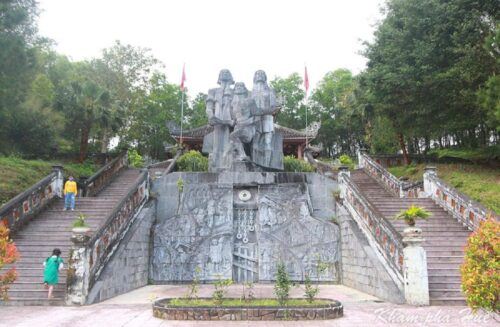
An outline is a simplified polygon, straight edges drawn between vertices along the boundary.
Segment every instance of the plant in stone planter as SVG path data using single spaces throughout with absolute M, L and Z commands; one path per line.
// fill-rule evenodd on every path
M 304 285 L 305 287 L 304 294 L 306 298 L 309 303 L 312 303 L 319 292 L 319 287 L 313 285 L 313 284 L 308 274 L 305 275 Z
M 86 228 L 90 227 L 86 224 L 86 217 L 84 214 L 80 213 L 79 213 L 77 217 L 73 223 L 73 228 Z
M 407 210 L 403 210 L 394 218 L 398 219 L 402 219 L 410 226 L 414 226 L 416 222 L 417 219 L 427 219 L 431 214 L 423 208 L 413 205 L 411 205 Z
M 219 276 L 217 281 L 214 284 L 215 290 L 212 295 L 212 297 L 214 304 L 218 306 L 222 305 L 225 295 L 227 292 L 227 288 L 233 283 L 232 280 L 228 279 L 221 279 L 221 276 Z
M 190 300 L 197 299 L 198 299 L 198 295 L 199 289 L 200 280 L 201 268 L 197 266 L 194 271 L 193 279 L 190 285 L 189 286 L 188 293 L 186 294 L 186 298 Z
M 284 306 L 289 298 L 289 294 L 292 283 L 291 282 L 284 263 L 280 261 L 277 266 L 276 279 L 274 288 L 274 292 L 280 305 Z

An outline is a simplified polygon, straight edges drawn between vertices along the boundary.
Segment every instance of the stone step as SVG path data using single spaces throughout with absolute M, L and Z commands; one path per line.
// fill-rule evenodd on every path
M 428 276 L 431 277 L 457 277 L 461 278 L 460 272 L 458 267 L 454 268 L 436 268 L 428 267 Z
M 30 282 L 37 283 L 39 284 L 43 282 L 43 271 L 41 274 L 33 275 L 18 275 L 17 279 L 16 280 L 12 285 L 16 285 L 18 283 Z M 66 281 L 66 276 L 63 276 L 59 275 L 59 280 L 58 278 L 59 284 L 65 285 Z
M 41 299 L 47 298 L 48 292 L 47 288 L 46 290 L 43 285 L 40 285 L 40 289 L 9 289 L 8 294 L 9 292 L 9 296 L 20 299 L 24 298 Z M 53 297 L 63 299 L 65 296 L 66 292 L 65 288 L 61 289 L 58 288 L 53 290 Z
M 441 268 L 454 269 L 458 269 L 458 268 L 462 262 L 435 262 L 429 261 L 427 262 L 428 268 Z
M 432 298 L 458 298 L 462 297 L 461 298 L 465 299 L 463 294 L 460 289 L 430 289 L 429 292 L 429 296 Z
M 461 283 L 460 281 L 456 282 L 448 281 L 445 281 L 441 282 L 429 282 L 429 289 L 449 289 L 456 290 L 461 288 Z
M 427 255 L 427 262 L 430 263 L 435 263 L 433 262 L 442 263 L 453 263 L 460 264 L 464 261 L 464 257 L 462 256 L 433 256 Z
M 465 306 L 466 302 L 464 298 L 459 297 L 455 298 L 450 298 L 446 297 L 444 298 L 441 297 L 437 298 L 430 298 L 430 305 L 439 306 Z
M 40 289 L 45 290 L 45 287 L 42 282 L 30 282 L 22 281 L 20 282 L 18 281 L 14 284 L 10 285 L 9 290 L 27 290 L 25 291 L 34 290 L 38 290 Z M 59 282 L 58 284 L 54 285 L 54 290 L 61 291 L 65 291 L 66 287 L 66 285 L 62 283 Z
M 41 299 L 37 298 L 22 298 L 14 297 L 10 296 L 8 301 L 4 301 L 0 300 L 0 305 L 7 306 L 61 306 L 65 305 L 64 297 L 49 299 L 45 298 Z
M 426 248 L 425 250 L 427 255 L 440 256 L 447 256 L 445 255 L 452 256 L 463 256 L 464 254 L 464 249 L 462 248 L 450 247 L 444 248 L 441 247 L 437 248 Z

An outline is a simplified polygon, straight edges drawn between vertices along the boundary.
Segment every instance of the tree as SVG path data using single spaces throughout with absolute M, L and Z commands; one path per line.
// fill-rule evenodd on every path
M 363 112 L 357 100 L 355 92 L 357 85 L 356 79 L 348 69 L 338 69 L 325 75 L 311 96 L 312 104 L 313 102 L 311 111 L 317 116 L 319 115 L 322 125 L 317 139 L 324 145 L 325 149 L 330 156 L 345 153 L 354 154 L 357 148 L 359 148 L 363 142 L 364 136 Z
M 188 123 L 188 128 L 193 128 L 202 126 L 208 123 L 208 119 L 206 113 L 206 94 L 202 93 L 198 93 L 185 113 L 186 119 Z
M 275 79 L 270 82 L 270 86 L 275 90 L 278 98 L 282 103 L 282 107 L 276 118 L 277 123 L 283 126 L 296 129 L 304 129 L 305 127 L 306 104 L 304 102 L 305 96 L 305 92 L 301 87 L 303 81 L 298 73 L 294 73 L 285 78 L 276 77 Z M 315 117 L 313 113 L 312 117 L 308 117 L 308 121 L 314 121 Z
M 36 23 L 35 20 L 38 14 L 38 9 L 34 0 L 18 0 L 16 1 L 4 1 L 0 2 L 0 115 L 0 151 L 5 151 L 5 149 L 13 140 L 8 137 L 12 115 L 19 107 L 24 100 L 32 79 L 33 70 L 36 65 L 36 60 L 33 46 L 38 42 Z
M 487 126 L 484 111 L 479 108 L 477 102 L 477 92 L 496 69 L 494 58 L 486 52 L 483 46 L 485 39 L 494 29 L 494 23 L 499 19 L 499 10 L 494 1 L 479 1 L 465 0 L 449 1 L 427 0 L 420 1 L 400 0 L 391 0 L 387 2 L 386 16 L 377 29 L 374 42 L 367 44 L 365 55 L 369 61 L 362 83 L 368 89 L 377 115 L 385 116 L 391 123 L 406 161 L 408 164 L 407 143 L 413 147 L 413 138 L 424 138 L 428 148 L 431 139 L 436 139 L 442 146 L 444 137 L 448 144 L 452 138 L 458 145 L 486 144 L 491 127 Z
M 164 143 L 168 141 L 172 141 L 169 131 L 166 125 L 167 121 L 172 121 L 179 125 L 181 117 L 181 105 L 182 93 L 178 85 L 168 83 L 166 77 L 161 74 L 155 74 L 151 80 L 148 88 L 148 92 L 144 92 L 142 96 L 137 98 L 138 102 L 133 105 L 134 109 L 130 120 L 130 124 L 125 141 L 131 144 L 135 144 L 141 154 L 147 154 L 156 159 L 162 159 L 165 154 Z M 188 97 L 184 96 L 184 108 L 189 113 L 188 101 Z

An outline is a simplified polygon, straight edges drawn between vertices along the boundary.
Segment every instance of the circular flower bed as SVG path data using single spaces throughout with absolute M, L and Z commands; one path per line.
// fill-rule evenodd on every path
M 328 299 L 317 299 L 314 303 L 309 303 L 304 299 L 290 299 L 286 306 L 279 306 L 274 299 L 257 299 L 249 301 L 242 301 L 239 299 L 226 299 L 221 306 L 210 305 L 212 300 L 208 298 L 202 298 L 189 302 L 179 299 L 164 298 L 154 302 L 153 307 L 153 315 L 158 318 L 169 320 L 322 320 L 339 318 L 343 316 L 343 306 L 339 301 Z

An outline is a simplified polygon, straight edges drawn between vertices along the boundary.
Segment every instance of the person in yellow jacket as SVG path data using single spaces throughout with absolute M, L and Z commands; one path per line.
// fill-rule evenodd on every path
M 72 176 L 70 176 L 68 180 L 65 184 L 64 189 L 65 201 L 64 210 L 70 210 L 74 211 L 75 203 L 75 198 L 77 194 L 77 184 Z

